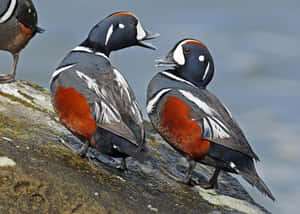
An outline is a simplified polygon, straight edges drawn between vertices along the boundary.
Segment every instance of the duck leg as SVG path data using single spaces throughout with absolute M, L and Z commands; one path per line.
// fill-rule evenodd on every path
M 166 171 L 165 172 L 169 177 L 179 182 L 186 183 L 184 184 L 189 184 L 191 179 L 192 172 L 196 165 L 196 162 L 193 160 L 188 160 L 189 165 L 188 168 L 185 173 L 184 177 L 180 177 L 176 175 L 170 173 Z
M 66 143 L 64 139 L 60 138 L 59 141 L 73 153 L 73 154 L 78 155 L 82 157 L 84 157 L 87 153 L 89 145 L 89 141 L 87 139 L 85 142 L 81 147 L 82 148 L 76 149 L 67 143 L 67 141 Z
M 19 58 L 19 53 L 14 53 L 16 54 L 13 54 L 14 61 L 13 66 L 11 73 L 12 74 L 0 74 L 0 83 L 6 83 L 13 82 L 15 81 L 16 71 L 17 65 Z
M 206 189 L 218 188 L 218 181 L 217 183 L 218 176 L 221 170 L 220 168 L 216 168 L 213 175 L 207 184 L 202 185 L 203 188 Z

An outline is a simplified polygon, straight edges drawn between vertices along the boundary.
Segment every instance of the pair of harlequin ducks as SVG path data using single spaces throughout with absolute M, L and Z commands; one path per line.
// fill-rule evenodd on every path
M 145 137 L 141 111 L 133 92 L 128 83 L 117 69 L 111 65 L 109 58 L 110 52 L 131 46 L 141 46 L 146 48 L 155 49 L 152 45 L 145 42 L 158 36 L 145 30 L 135 15 L 127 12 L 120 12 L 110 15 L 93 27 L 85 41 L 69 52 L 52 75 L 51 84 L 52 103 L 62 123 L 85 144 L 75 152 L 80 155 L 85 155 L 89 146 L 93 147 L 104 154 L 114 157 L 121 157 L 125 166 L 125 157 L 132 156 L 139 160 L 143 159 L 147 153 L 144 143 Z M 188 184 L 191 178 L 191 174 L 197 162 L 207 164 L 216 168 L 214 174 L 205 188 L 217 187 L 217 180 L 220 170 L 238 174 L 273 200 L 276 200 L 269 189 L 259 177 L 255 169 L 254 160 L 259 161 L 258 156 L 254 153 L 242 131 L 228 110 L 217 97 L 206 89 L 214 74 L 214 65 L 212 57 L 204 44 L 194 39 L 183 39 L 177 43 L 164 59 L 157 61 L 157 66 L 167 66 L 171 69 L 158 73 L 150 82 L 147 93 L 147 112 L 154 127 L 165 140 L 178 151 L 185 156 L 190 164 L 183 178 L 171 175 L 175 179 Z M 30 0 L 6 0 L 7 7 L 0 6 L 0 49 L 10 51 L 17 59 L 18 53 L 35 33 L 42 31 L 36 26 L 37 20 L 36 12 Z M 16 61 L 11 75 L 0 77 L 0 81 L 9 81 L 14 79 Z

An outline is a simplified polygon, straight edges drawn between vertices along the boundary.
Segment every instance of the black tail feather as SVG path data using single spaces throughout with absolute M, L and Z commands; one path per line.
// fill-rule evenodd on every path
M 241 171 L 238 173 L 250 184 L 255 187 L 263 194 L 267 196 L 272 200 L 274 201 L 276 200 L 275 198 L 267 186 L 263 181 L 258 175 L 256 172 L 257 171 L 252 171 L 251 174 L 249 172 L 245 172 Z
M 237 151 L 228 148 L 222 145 L 217 144 L 212 142 L 208 154 L 208 156 L 214 159 L 216 166 L 226 171 L 233 172 L 240 174 L 248 183 L 255 187 L 263 194 L 267 195 L 271 199 L 275 202 L 275 198 L 269 189 L 263 181 L 258 175 L 256 171 L 253 158 L 247 155 Z

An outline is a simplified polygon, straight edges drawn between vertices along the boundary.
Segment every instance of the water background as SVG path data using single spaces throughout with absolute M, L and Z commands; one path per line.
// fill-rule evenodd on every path
M 141 105 L 145 116 L 145 97 L 147 84 L 151 78 L 157 71 L 154 65 L 154 59 L 167 53 L 176 42 L 183 38 L 188 37 L 199 39 L 209 48 L 214 59 L 216 71 L 214 78 L 209 87 L 228 107 L 245 132 L 252 146 L 262 161 L 257 166 L 259 173 L 268 185 L 277 199 L 276 203 L 271 202 L 240 179 L 252 196 L 261 204 L 274 213 L 299 213 L 300 191 L 300 140 L 300 119 L 299 115 L 300 93 L 300 73 L 299 69 L 300 53 L 300 1 L 294 0 L 280 1 L 264 0 L 240 1 L 236 0 L 186 1 L 169 0 L 161 1 L 113 0 L 109 1 L 91 0 L 53 0 L 49 1 L 34 1 L 38 10 L 40 26 L 47 30 L 44 34 L 36 36 L 21 54 L 16 78 L 31 81 L 48 88 L 51 75 L 54 69 L 65 54 L 83 40 L 87 35 L 90 28 L 103 18 L 113 12 L 124 10 L 128 10 L 136 14 L 140 19 L 144 27 L 154 32 L 159 32 L 162 36 L 152 43 L 159 47 L 158 51 L 152 51 L 138 47 L 125 49 L 111 55 L 113 64 L 122 72 L 132 86 Z M 10 71 L 12 60 L 8 54 L 0 51 L 0 60 L 1 72 Z

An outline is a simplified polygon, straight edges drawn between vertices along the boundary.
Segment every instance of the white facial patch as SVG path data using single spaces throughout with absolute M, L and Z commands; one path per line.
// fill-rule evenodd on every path
M 185 40 L 183 41 L 179 44 L 177 46 L 174 52 L 173 53 L 173 57 L 174 61 L 178 63 L 180 65 L 184 65 L 185 63 L 185 59 L 183 51 L 183 47 L 181 46 L 187 42 L 192 41 L 194 40 Z
M 198 58 L 200 62 L 204 62 L 205 60 L 205 56 L 204 55 L 200 55 Z
M 108 29 L 105 42 L 105 47 L 107 45 L 110 38 L 113 32 L 114 25 L 112 25 L 114 24 L 110 25 L 109 29 Z
M 204 102 L 192 94 L 191 92 L 183 90 L 179 90 L 180 93 L 189 100 L 196 104 L 199 108 L 207 114 L 213 116 L 211 115 L 217 114 L 215 110 L 210 107 Z
M 146 109 L 148 114 L 150 114 L 153 110 L 153 108 L 158 101 L 159 101 L 162 96 L 171 90 L 173 89 L 168 88 L 167 89 L 163 89 L 157 93 L 154 97 L 150 99 L 147 105 Z
M 120 24 L 117 26 L 121 29 L 124 29 L 125 27 L 125 25 L 124 24 Z
M 210 63 L 208 61 L 208 64 L 205 70 L 205 72 L 202 79 L 203 81 L 205 79 L 208 73 L 210 67 Z
M 183 49 L 182 45 L 187 41 L 184 41 L 182 42 L 178 45 L 173 53 L 173 57 L 174 61 L 180 65 L 184 65 L 185 63 L 185 58 L 183 53 Z
M 0 18 L 0 23 L 4 23 L 5 22 L 12 16 L 15 9 L 17 5 L 17 0 L 11 0 L 10 3 L 10 4 L 7 10 Z
M 138 41 L 139 41 L 145 38 L 146 37 L 146 33 L 142 26 L 140 22 L 138 20 L 138 23 L 136 27 L 137 31 L 137 37 L 136 37 Z

